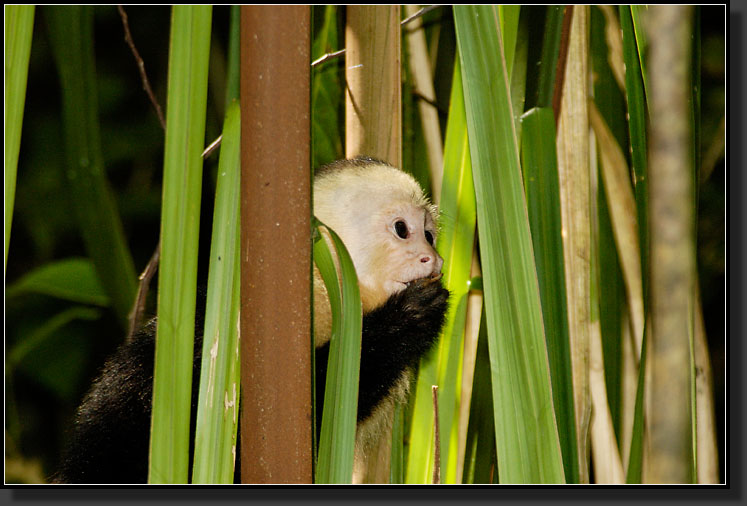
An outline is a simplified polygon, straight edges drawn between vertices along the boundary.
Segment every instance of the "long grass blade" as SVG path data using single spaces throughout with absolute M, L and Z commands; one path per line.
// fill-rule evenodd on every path
M 636 41 L 636 45 L 641 72 L 641 76 L 643 84 L 644 92 L 646 97 L 650 96 L 647 74 L 647 58 L 648 38 L 646 32 L 644 19 L 647 15 L 649 7 L 648 5 L 630 5 L 631 20 Z
M 605 382 L 602 349 L 601 324 L 599 320 L 599 312 L 593 308 L 598 305 L 599 284 L 592 282 L 596 289 L 592 297 L 592 320 L 590 340 L 590 389 L 592 408 L 592 414 L 590 422 L 591 453 L 594 466 L 594 483 L 617 484 L 624 483 L 625 479 L 622 462 L 609 407 Z M 593 258 L 592 263 L 597 263 Z
M 485 318 L 483 318 L 477 344 L 474 377 L 470 407 L 464 463 L 463 483 L 498 483 L 494 421 L 494 414 L 491 381 L 490 361 L 485 323 Z
M 643 336 L 644 308 L 641 267 L 637 232 L 639 228 L 633 193 L 629 183 L 629 171 L 622 151 L 598 110 L 592 102 L 589 116 L 591 124 L 599 144 L 601 159 L 601 173 L 603 177 L 606 200 L 609 206 L 615 239 L 624 277 L 634 336 Z M 635 344 L 639 345 L 638 339 Z
M 558 120 L 557 147 L 563 239 L 571 362 L 573 373 L 574 400 L 580 483 L 589 483 L 588 434 L 591 412 L 589 377 L 590 352 L 591 290 L 591 192 L 588 111 L 588 6 L 578 6 L 573 8 L 566 64 Z
M 240 50 L 239 46 L 240 42 L 239 38 L 240 34 L 240 6 L 236 5 L 232 5 L 230 14 L 229 35 L 229 43 L 227 57 L 227 69 L 225 107 L 226 111 L 228 110 L 232 101 L 239 99 L 239 94 L 240 88 L 239 84 L 240 62 Z
M 515 127 L 517 134 L 517 140 L 521 143 L 522 131 L 521 117 L 525 110 L 528 54 L 530 34 L 529 27 L 529 13 L 525 10 L 520 13 L 517 38 L 515 50 L 513 67 L 510 75 L 512 108 L 514 115 Z
M 483 295 L 481 287 L 482 272 L 480 268 L 477 248 L 473 252 L 471 272 L 470 289 L 467 297 L 466 318 L 464 336 L 464 344 L 462 373 L 461 402 L 459 409 L 459 430 L 457 483 L 463 483 L 469 428 L 469 421 L 473 391 L 474 387 L 479 335 L 483 324 Z M 480 280 L 480 290 L 474 286 L 478 279 Z M 491 424 L 490 431 L 495 435 Z M 491 392 L 489 384 L 486 391 Z
M 149 478 L 149 483 L 187 483 L 188 477 L 190 411 L 198 242 L 202 172 L 202 153 L 204 146 L 208 64 L 212 10 L 210 6 L 178 6 L 173 6 L 170 49 L 161 230 L 161 261 L 159 270 L 158 319 L 155 360 Z
M 594 139 L 591 134 L 590 153 L 591 238 L 590 315 L 590 357 L 589 378 L 592 413 L 590 421 L 590 444 L 591 462 L 593 466 L 595 483 L 623 483 L 625 479 L 622 461 L 608 399 L 603 354 L 602 327 L 600 305 L 602 290 L 600 273 L 601 257 L 599 208 L 593 204 L 601 202 L 599 198 L 593 199 L 599 192 L 599 173 Z
M 625 289 L 620 269 L 605 192 L 604 183 L 598 174 L 598 187 L 596 195 L 597 219 L 597 231 L 596 242 L 599 261 L 598 268 L 598 285 L 604 289 L 599 291 L 599 315 L 602 339 L 604 373 L 609 407 L 618 443 L 622 445 L 624 433 L 623 429 L 624 379 L 624 361 L 623 322 L 628 326 L 625 308 Z
M 441 410 L 440 417 L 441 443 L 442 483 L 455 483 L 457 479 L 459 420 L 459 405 L 465 400 L 461 397 L 464 330 L 472 262 L 475 253 L 473 247 L 476 228 L 476 205 L 468 136 L 461 70 L 461 65 L 457 59 L 455 63 L 444 155 L 444 184 L 441 197 L 442 232 L 439 238 L 438 249 L 445 261 L 444 283 L 453 296 L 439 348 L 439 363 L 438 380 Z
M 433 472 L 433 436 L 434 424 L 431 395 L 431 385 L 439 385 L 442 479 L 442 483 L 455 483 L 457 474 L 458 411 L 460 405 L 462 349 L 466 303 L 475 229 L 476 209 L 461 79 L 460 64 L 456 62 L 445 145 L 443 183 L 440 208 L 441 228 L 436 247 L 444 260 L 444 285 L 451 293 L 451 301 L 442 334 L 435 352 L 421 362 L 416 388 L 410 440 L 407 483 L 430 483 Z
M 405 436 L 405 421 L 404 421 L 406 406 L 396 403 L 394 409 L 394 417 L 392 423 L 392 442 L 390 466 L 390 478 L 389 483 L 394 484 L 404 484 L 405 468 L 404 440 Z
M 630 153 L 636 205 L 641 262 L 641 271 L 645 273 L 649 272 L 648 254 L 649 250 L 648 197 L 646 106 L 640 62 L 631 15 L 630 6 L 620 6 L 619 11 L 623 45 L 623 53 L 625 73 L 625 92 L 628 111 L 628 123 L 630 142 Z M 648 287 L 648 276 L 644 276 L 642 280 L 644 299 L 644 319 L 647 313 Z M 637 348 L 636 352 L 639 356 L 642 336 L 633 335 Z
M 354 266 L 347 250 L 338 235 L 318 221 L 317 226 L 320 233 L 314 244 L 314 259 L 326 286 L 332 311 L 332 332 L 330 340 L 326 379 L 317 377 L 315 381 L 325 381 L 325 390 L 315 483 L 351 483 L 353 474 L 353 459 L 354 455 L 362 323 L 360 293 Z M 338 276 L 330 245 L 339 263 L 340 272 Z
M 596 206 L 597 212 L 596 241 L 599 262 L 597 273 L 599 286 L 604 288 L 598 292 L 599 316 L 602 339 L 604 372 L 608 402 L 617 440 L 626 462 L 629 448 L 630 431 L 635 395 L 635 381 L 638 359 L 633 357 L 633 345 L 623 340 L 623 330 L 630 335 L 625 300 L 625 288 L 613 230 L 610 206 L 606 196 L 607 190 L 603 174 L 599 173 L 597 177 Z M 590 43 L 592 72 L 595 77 L 593 85 L 594 104 L 613 135 L 616 143 L 626 148 L 629 144 L 624 91 L 624 77 L 621 34 L 615 8 L 608 6 L 591 7 L 591 29 Z M 628 194 L 633 198 L 632 185 L 627 159 L 623 157 L 625 164 L 623 172 Z M 640 262 L 640 252 L 638 244 L 638 228 L 633 231 L 636 238 L 636 245 L 632 252 Z M 603 166 L 596 164 L 600 172 Z M 600 136 L 596 135 L 597 140 L 601 143 Z
M 238 422 L 239 376 L 239 351 L 238 334 L 240 270 L 239 254 L 240 248 L 239 200 L 240 178 L 240 111 L 238 102 L 234 101 L 229 106 L 224 124 L 218 174 L 206 304 L 201 373 L 196 428 L 193 475 L 193 483 L 232 483 L 237 444 L 236 439 Z
M 5 162 L 4 166 L 5 176 L 5 232 L 4 273 L 7 266 L 8 251 L 10 239 L 15 192 L 18 159 L 20 147 L 24 107 L 35 10 L 33 5 L 5 5 L 5 115 L 4 119 L 5 139 Z
M 536 106 L 541 107 L 548 107 L 552 106 L 553 96 L 556 80 L 557 62 L 559 54 L 562 35 L 562 29 L 564 13 L 567 7 L 562 5 L 548 6 L 543 34 L 539 74 L 539 81 L 537 91 Z
M 485 290 L 485 298 L 492 378 L 499 477 L 502 483 L 564 482 L 562 459 L 553 407 L 538 285 L 522 183 L 518 149 L 510 101 L 508 80 L 496 9 L 489 6 L 454 6 L 454 14 L 459 53 L 462 66 L 466 112 L 477 202 L 478 229 Z
M 52 47 L 62 86 L 63 123 L 67 150 L 67 166 L 66 175 L 72 195 L 71 201 L 75 209 L 79 228 L 88 254 L 94 263 L 97 273 L 111 300 L 114 309 L 123 328 L 127 328 L 128 317 L 137 289 L 135 269 L 112 192 L 106 177 L 98 119 L 97 88 L 94 71 L 93 30 L 93 12 L 91 6 L 47 6 L 44 11 L 47 18 Z
M 647 109 L 640 58 L 630 6 L 618 6 L 622 37 L 623 55 L 625 74 L 625 92 L 627 107 L 630 159 L 638 222 L 638 230 L 642 273 L 650 272 L 649 261 L 650 241 L 648 209 L 649 203 L 647 148 Z M 650 330 L 649 307 L 649 275 L 642 277 L 644 312 L 644 336 L 633 335 L 635 357 L 639 359 L 639 378 L 636 397 L 626 479 L 627 483 L 639 483 L 643 480 L 644 422 L 643 400 L 646 371 L 644 356 L 647 352 Z
M 564 434 L 561 443 L 566 479 L 568 483 L 578 483 L 579 477 L 578 453 L 575 442 L 576 435 L 572 376 L 563 256 L 563 246 L 561 233 L 559 188 L 555 142 L 555 121 L 552 109 L 545 107 L 531 109 L 522 118 L 522 162 L 530 225 L 538 277 L 553 389 L 553 398 L 559 433 Z
M 517 44 L 520 9 L 520 5 L 498 5 L 498 18 L 500 25 L 500 31 L 503 42 L 507 73 L 510 79 L 513 73 L 515 54 Z
M 647 358 L 649 347 L 650 322 L 647 321 L 645 325 L 640 356 L 638 380 L 636 388 L 636 393 L 632 426 L 632 432 L 631 436 L 626 475 L 626 484 L 637 484 L 642 483 L 643 478 L 644 442 L 644 392 L 647 364 Z

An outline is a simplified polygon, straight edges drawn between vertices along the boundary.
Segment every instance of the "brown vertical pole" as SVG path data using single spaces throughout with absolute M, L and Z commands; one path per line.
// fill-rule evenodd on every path
M 400 7 L 377 5 L 349 5 L 346 10 L 347 19 L 345 40 L 346 50 L 346 157 L 365 155 L 380 159 L 400 168 L 402 159 L 401 136 L 402 125 L 401 112 L 401 48 Z M 388 483 L 391 453 L 391 429 L 380 435 L 377 446 L 363 466 L 354 470 L 354 482 Z M 393 408 L 386 415 L 393 419 Z
M 310 122 L 309 118 L 310 46 L 310 6 L 241 6 L 241 83 L 240 87 L 242 134 L 241 159 L 242 163 L 241 316 L 241 478 L 243 483 L 312 483 L 311 428 L 310 312 L 311 254 L 310 223 Z

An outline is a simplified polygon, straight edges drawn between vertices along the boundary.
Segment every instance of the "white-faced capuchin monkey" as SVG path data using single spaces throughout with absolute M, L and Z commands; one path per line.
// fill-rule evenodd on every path
M 334 162 L 318 170 L 314 180 L 314 214 L 341 237 L 352 258 L 359 281 L 363 313 L 356 446 L 356 469 L 360 468 L 379 433 L 391 422 L 386 415 L 393 402 L 404 400 L 409 388 L 411 370 L 434 345 L 443 324 L 449 293 L 441 284 L 442 259 L 434 248 L 437 231 L 437 211 L 424 196 L 422 189 L 411 176 L 381 161 L 364 157 Z M 130 340 L 124 343 L 106 363 L 78 410 L 59 469 L 52 480 L 59 483 L 147 483 L 156 322 L 154 317 Z M 331 318 L 328 297 L 319 273 L 315 268 L 314 289 L 316 368 L 317 430 L 320 425 L 331 328 Z M 191 432 L 194 436 L 201 358 L 204 305 L 204 294 L 198 301 L 195 333 Z M 234 477 L 241 477 L 238 468 Z

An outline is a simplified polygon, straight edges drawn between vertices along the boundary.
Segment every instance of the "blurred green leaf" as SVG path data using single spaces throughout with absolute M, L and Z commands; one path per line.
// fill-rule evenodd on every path
M 6 298 L 11 298 L 26 293 L 36 293 L 76 302 L 104 307 L 109 305 L 110 299 L 103 289 L 97 276 L 93 264 L 90 260 L 82 258 L 71 258 L 44 265 L 30 272 L 6 288 Z
M 74 400 L 84 376 L 84 369 L 76 366 L 85 362 L 90 353 L 90 348 L 82 345 L 85 338 L 81 331 L 68 332 L 66 327 L 76 320 L 93 321 L 100 317 L 101 311 L 87 307 L 74 306 L 59 313 L 47 320 L 43 321 L 32 327 L 24 339 L 10 349 L 6 358 L 6 375 L 11 374 L 17 370 L 22 370 L 59 397 L 69 402 Z
M 5 230 L 4 275 L 7 262 L 14 203 L 18 159 L 21 137 L 30 51 L 32 39 L 34 16 L 34 5 L 5 5 L 5 115 L 4 119 L 5 139 Z
M 136 277 L 133 261 L 129 251 L 115 201 L 106 175 L 101 147 L 94 62 L 93 39 L 93 11 L 91 6 L 46 6 L 45 11 L 49 28 L 49 32 L 62 87 L 63 123 L 67 149 L 67 161 L 66 174 L 72 196 L 71 200 L 76 211 L 79 229 L 102 284 L 107 292 L 121 324 L 125 329 L 136 291 Z

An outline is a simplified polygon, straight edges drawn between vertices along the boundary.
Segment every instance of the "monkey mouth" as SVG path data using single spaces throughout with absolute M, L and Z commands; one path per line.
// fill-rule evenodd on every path
M 415 283 L 422 281 L 425 284 L 429 284 L 434 282 L 438 282 L 443 276 L 443 273 L 439 272 L 425 277 L 414 279 L 407 282 L 402 282 L 407 288 Z

